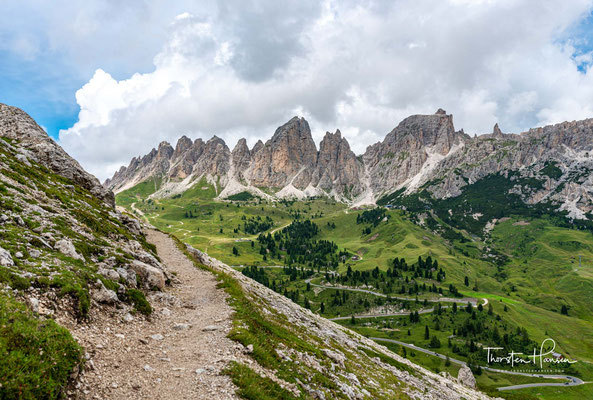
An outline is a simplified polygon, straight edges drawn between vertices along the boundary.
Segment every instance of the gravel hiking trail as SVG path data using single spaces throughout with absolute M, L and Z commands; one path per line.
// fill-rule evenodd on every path
M 162 292 L 152 292 L 149 298 L 154 309 L 150 321 L 138 315 L 131 319 L 119 310 L 105 308 L 106 312 L 97 312 L 92 324 L 71 326 L 73 334 L 86 349 L 88 361 L 73 398 L 88 399 L 237 399 L 234 386 L 228 376 L 221 374 L 221 370 L 232 360 L 242 361 L 246 358 L 243 347 L 226 337 L 232 325 L 231 315 L 232 310 L 226 301 L 226 292 L 216 287 L 218 281 L 211 273 L 197 268 L 179 249 L 169 236 L 150 229 L 147 233 L 147 240 L 157 246 L 159 256 L 170 272 L 176 274 L 173 284 Z

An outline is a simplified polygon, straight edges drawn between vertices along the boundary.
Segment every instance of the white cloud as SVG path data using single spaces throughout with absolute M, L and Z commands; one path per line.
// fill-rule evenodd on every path
M 208 138 L 215 134 L 224 138 L 231 149 L 241 136 L 247 136 L 250 144 L 270 137 L 275 128 L 297 112 L 307 117 L 317 141 L 325 131 L 339 128 L 358 154 L 392 129 L 402 118 L 414 113 L 431 113 L 441 106 L 454 114 L 456 127 L 470 133 L 486 133 L 498 121 L 505 132 L 517 132 L 538 124 L 592 116 L 593 78 L 591 71 L 579 72 L 576 66 L 591 55 L 576 56 L 569 40 L 561 40 L 563 33 L 591 10 L 591 1 L 541 1 L 536 8 L 531 1 L 422 1 L 405 0 L 397 2 L 361 2 L 315 1 L 274 2 L 256 1 L 216 4 L 199 12 L 190 5 L 176 16 L 170 16 L 166 39 L 154 58 L 152 70 L 119 80 L 98 69 L 91 80 L 75 94 L 81 109 L 78 123 L 60 134 L 60 143 L 89 170 L 104 179 L 132 157 L 145 153 L 164 139 L 173 142 L 181 135 Z M 133 43 L 131 32 L 126 40 Z

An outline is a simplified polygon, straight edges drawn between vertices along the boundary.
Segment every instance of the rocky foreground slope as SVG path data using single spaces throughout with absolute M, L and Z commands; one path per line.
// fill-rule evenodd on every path
M 428 372 L 367 339 L 315 315 L 196 250 L 178 245 L 186 254 L 170 247 L 175 243 L 163 234 L 154 233 L 152 239 L 158 246 L 148 242 L 139 222 L 113 209 L 112 195 L 53 142 L 29 116 L 17 109 L 0 104 L 0 360 L 0 398 L 58 398 L 62 397 L 99 398 L 178 398 L 188 395 L 200 398 L 232 398 L 236 395 L 258 398 L 264 394 L 273 398 L 376 398 L 481 399 L 487 397 L 451 379 Z M 197 365 L 208 360 L 217 365 Z M 218 289 L 212 274 L 220 281 Z
M 279 128 L 266 143 L 259 142 L 250 150 L 243 138 L 231 152 L 222 139 L 215 137 L 206 142 L 182 137 L 174 148 L 165 141 L 146 156 L 133 159 L 128 167 L 123 167 L 103 185 L 118 193 L 149 179 L 158 181 L 160 189 L 153 196 L 170 196 L 184 191 L 203 178 L 216 186 L 221 199 L 245 190 L 261 197 L 283 198 L 288 197 L 328 196 L 352 204 L 372 204 L 395 193 L 411 194 L 426 189 L 436 200 L 459 196 L 466 187 L 494 174 L 511 175 L 519 180 L 511 192 L 520 195 L 525 203 L 549 202 L 555 209 L 567 212 L 572 219 L 586 219 L 593 206 L 593 154 L 593 119 L 569 122 L 529 130 L 520 134 L 504 134 L 496 124 L 491 134 L 471 137 L 463 132 L 454 130 L 453 116 L 440 109 L 433 115 L 412 115 L 405 119 L 380 142 L 368 147 L 360 158 L 352 152 L 346 139 L 339 132 L 326 134 L 318 151 L 312 138 L 308 123 L 302 118 L 295 117 Z
M 54 318 L 61 317 L 84 323 L 90 322 L 103 306 L 116 307 L 122 316 L 129 312 L 149 314 L 151 309 L 143 294 L 151 289 L 163 289 L 171 277 L 160 262 L 153 246 L 148 245 L 137 221 L 116 211 L 113 204 L 113 194 L 87 173 L 56 144 L 43 131 L 30 117 L 20 110 L 0 104 L 0 360 L 0 389 L 2 398 L 55 398 L 62 392 L 70 374 L 76 374 L 83 361 L 83 351 L 66 330 L 53 323 Z

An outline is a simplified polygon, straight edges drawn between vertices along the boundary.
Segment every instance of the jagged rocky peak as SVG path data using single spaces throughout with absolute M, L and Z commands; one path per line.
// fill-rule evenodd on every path
M 412 143 L 419 146 L 428 146 L 434 151 L 444 155 L 449 152 L 457 136 L 453 124 L 453 116 L 447 113 L 440 108 L 434 115 L 413 115 L 405 119 L 391 132 L 387 136 L 384 143 L 392 140 L 396 142 Z
M 98 198 L 115 207 L 114 194 L 108 189 L 102 186 L 98 179 L 84 170 L 77 161 L 72 158 L 56 143 L 46 133 L 28 114 L 17 108 L 0 103 L 0 136 L 17 140 L 24 157 L 28 157 L 50 169 L 57 174 L 69 179 L 88 190 Z
M 356 160 L 356 156 L 350 149 L 347 139 L 342 138 L 340 130 L 336 130 L 335 133 L 326 132 L 324 137 L 320 144 L 320 148 L 318 156 L 318 165 L 325 165 L 331 162 L 331 163 L 335 164 L 344 159 L 352 159 Z
M 249 148 L 248 148 L 246 139 L 242 138 L 238 142 L 232 152 L 232 162 L 235 169 L 236 174 L 242 177 L 242 173 L 249 167 L 251 160 L 251 154 Z
M 392 191 L 404 184 L 415 185 L 422 180 L 422 175 L 426 173 L 428 168 L 432 168 L 437 160 L 447 156 L 452 150 L 456 144 L 460 144 L 466 138 L 462 132 L 455 132 L 452 115 L 447 113 L 440 108 L 434 115 L 413 115 L 404 119 L 385 137 L 384 141 L 368 147 L 363 157 L 365 164 L 370 176 L 370 185 L 374 193 L 380 194 Z
M 230 150 L 224 141 L 224 140 L 216 136 L 214 136 L 205 143 L 203 152 L 194 166 L 194 174 L 203 175 L 203 174 L 221 177 L 226 175 L 230 167 L 231 155 Z
M 259 186 L 281 188 L 289 184 L 299 189 L 305 189 L 311 181 L 311 173 L 316 163 L 317 157 L 317 149 L 312 137 L 308 122 L 302 117 L 295 117 L 276 130 L 272 138 L 265 143 L 264 147 L 254 154 L 252 167 L 249 177 L 254 185 Z
M 503 137 L 503 134 L 497 122 L 494 126 L 492 136 L 496 138 L 499 138 Z
M 171 158 L 175 151 L 171 145 L 166 141 L 162 141 L 159 145 L 157 152 L 157 157 L 161 159 L 167 159 L 167 160 Z
M 238 155 L 249 154 L 250 154 L 250 151 L 247 145 L 247 142 L 245 138 L 241 138 L 237 143 L 235 147 L 232 152 L 233 156 L 236 154 Z
M 184 134 L 177 142 L 174 153 L 173 154 L 173 158 L 178 158 L 190 148 L 193 144 L 192 140 L 186 136 Z
M 251 150 L 251 155 L 253 155 L 255 154 L 264 147 L 264 143 L 260 140 L 257 141 L 257 142 Z
M 337 194 L 344 195 L 351 198 L 361 193 L 364 188 L 362 181 L 364 172 L 362 162 L 358 160 L 355 154 L 350 148 L 349 144 L 346 138 L 342 138 L 340 130 L 333 133 L 327 132 L 320 144 L 320 148 L 317 159 L 317 168 L 313 176 L 312 184 L 327 192 L 334 190 Z

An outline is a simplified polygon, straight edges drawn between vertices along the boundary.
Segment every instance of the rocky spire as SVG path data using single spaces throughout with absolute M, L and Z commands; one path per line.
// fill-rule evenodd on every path
M 290 183 L 302 190 L 310 183 L 311 173 L 316 163 L 317 151 L 308 123 L 304 118 L 295 117 L 276 130 L 272 138 L 258 151 L 253 156 L 253 163 L 249 178 L 254 185 L 270 187 L 283 187 Z
M 257 141 L 257 142 L 251 150 L 251 154 L 252 156 L 256 154 L 260 150 L 264 147 L 264 143 L 260 140 Z
M 184 135 L 177 142 L 174 153 L 173 154 L 173 158 L 176 159 L 178 158 L 189 149 L 192 145 L 193 144 L 191 139 Z
M 348 142 L 346 138 L 342 138 L 340 130 L 336 130 L 334 134 L 327 132 L 320 144 L 320 148 L 317 159 L 317 166 L 312 181 L 313 185 L 322 189 L 327 192 L 333 191 L 340 194 L 344 194 L 349 197 L 353 197 L 359 194 L 362 190 L 361 182 L 363 173 L 362 163 L 357 160 L 356 156 L 351 150 Z
M 174 151 L 173 147 L 166 141 L 162 141 L 159 145 L 157 152 L 157 158 L 169 160 L 172 156 L 174 152 Z
M 492 136 L 496 138 L 502 138 L 503 136 L 503 134 L 499 127 L 498 123 L 497 122 L 494 126 Z
M 251 161 L 250 151 L 247 145 L 246 139 L 242 138 L 238 142 L 232 152 L 232 164 L 235 170 L 235 174 L 241 178 L 243 172 L 248 169 Z

